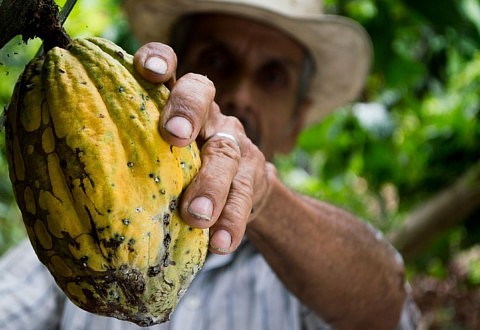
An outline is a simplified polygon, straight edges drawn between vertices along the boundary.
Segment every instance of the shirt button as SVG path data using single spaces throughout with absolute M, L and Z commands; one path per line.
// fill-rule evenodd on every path
M 199 297 L 195 296 L 190 296 L 192 297 L 186 297 L 185 306 L 187 309 L 191 310 L 195 310 L 201 307 L 201 300 Z

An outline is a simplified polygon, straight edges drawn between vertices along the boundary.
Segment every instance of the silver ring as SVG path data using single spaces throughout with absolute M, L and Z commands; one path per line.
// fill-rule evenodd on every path
M 226 138 L 227 139 L 233 141 L 238 148 L 240 150 L 241 150 L 239 142 L 237 140 L 232 134 L 224 132 L 217 132 L 210 136 L 207 140 L 209 140 L 214 137 Z

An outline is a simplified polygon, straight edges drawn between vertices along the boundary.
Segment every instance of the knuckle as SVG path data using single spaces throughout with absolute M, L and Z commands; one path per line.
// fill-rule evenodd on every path
M 225 116 L 225 125 L 232 128 L 233 130 L 238 131 L 242 133 L 243 136 L 244 134 L 244 128 L 242 124 L 238 118 L 233 116 Z
M 238 198 L 240 202 L 240 207 L 245 202 L 250 202 L 252 198 L 253 192 L 252 177 L 245 172 L 242 172 L 237 174 L 234 181 L 232 182 L 232 186 L 231 190 Z
M 178 79 L 178 80 L 172 89 L 170 98 L 171 102 L 180 108 L 189 109 L 193 110 L 195 112 L 204 112 L 208 111 L 215 97 L 215 88 L 212 82 L 205 78 L 197 74 L 189 73 Z
M 257 163 L 264 163 L 265 161 L 265 157 L 264 155 L 256 145 L 247 137 L 249 143 L 245 143 L 245 146 L 242 146 L 242 151 L 247 157 L 251 158 L 253 162 Z
M 140 50 L 146 54 L 147 56 L 158 55 L 164 55 L 171 56 L 175 54 L 173 48 L 166 44 L 158 42 L 149 42 L 141 47 Z
M 242 235 L 245 228 L 247 219 L 244 213 L 240 211 L 241 209 L 233 207 L 233 205 L 229 205 L 229 209 L 227 212 L 226 208 L 223 213 L 221 218 L 216 224 L 217 227 L 221 227 L 227 230 L 231 233 L 238 236 Z
M 186 82 L 187 82 L 197 89 L 215 91 L 215 87 L 212 81 L 207 77 L 203 75 L 195 73 L 187 73 L 181 78 Z
M 227 158 L 237 163 L 240 161 L 241 155 L 236 144 L 232 141 L 225 139 L 211 139 L 205 148 L 205 154 L 210 156 L 214 156 L 222 159 Z
M 238 175 L 232 184 L 230 195 L 228 202 L 230 212 L 233 219 L 242 219 L 246 220 L 250 212 L 253 202 L 254 189 L 252 184 L 252 180 L 246 175 L 242 176 Z

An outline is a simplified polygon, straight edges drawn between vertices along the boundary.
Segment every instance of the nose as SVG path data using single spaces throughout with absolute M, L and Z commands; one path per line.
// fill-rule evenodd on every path
M 225 115 L 234 116 L 238 118 L 244 127 L 246 133 L 253 142 L 258 144 L 260 142 L 259 133 L 259 126 L 260 128 L 259 117 L 255 105 L 255 93 L 254 86 L 250 83 L 248 79 L 241 79 L 227 86 L 226 84 L 221 87 L 217 87 L 217 101 L 221 110 Z
M 228 115 L 238 116 L 244 115 L 252 110 L 253 92 L 251 85 L 247 79 L 237 79 L 229 84 L 224 84 L 223 87 L 217 88 L 218 102 L 223 112 Z

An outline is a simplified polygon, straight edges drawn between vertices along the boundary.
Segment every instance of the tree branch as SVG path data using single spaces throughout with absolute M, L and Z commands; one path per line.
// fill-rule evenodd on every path
M 24 27 L 28 25 L 31 20 L 32 15 L 31 13 L 33 8 L 37 8 L 39 0 L 3 0 L 0 5 L 0 49 L 15 36 L 23 34 Z
M 480 208 L 480 161 L 475 164 L 465 173 L 451 186 L 437 194 L 431 199 L 424 203 L 410 214 L 400 227 L 393 231 L 388 236 L 392 243 L 402 254 L 406 261 L 411 259 L 420 251 L 428 245 L 431 241 L 450 228 L 464 221 L 467 217 Z
M 44 47 L 47 51 L 54 46 L 66 47 L 69 43 L 70 39 L 60 24 L 58 7 L 54 0 L 4 0 L 0 2 L 0 49 L 14 37 L 18 35 L 22 35 L 24 41 L 36 37 L 42 38 L 44 42 Z

